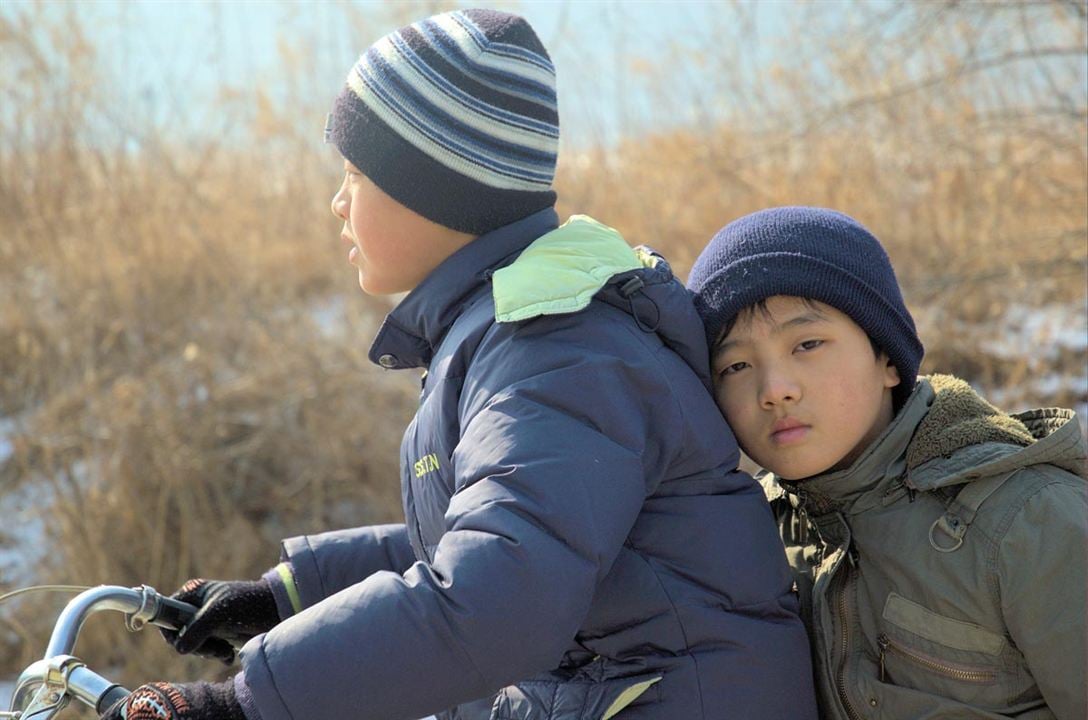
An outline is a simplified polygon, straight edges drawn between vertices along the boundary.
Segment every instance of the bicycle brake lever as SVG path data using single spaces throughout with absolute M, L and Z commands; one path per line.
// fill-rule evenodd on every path
M 12 716 L 18 720 L 48 720 L 68 705 L 68 699 L 63 689 L 59 690 L 53 685 L 48 683 L 40 686 L 27 707 L 21 714 L 17 712 Z
M 108 682 L 87 670 L 85 664 L 77 658 L 63 655 L 35 662 L 21 675 L 15 689 L 11 706 L 18 720 L 48 720 L 67 707 L 73 697 L 81 697 L 87 693 L 98 694 Z M 91 677 L 79 677 L 85 673 Z

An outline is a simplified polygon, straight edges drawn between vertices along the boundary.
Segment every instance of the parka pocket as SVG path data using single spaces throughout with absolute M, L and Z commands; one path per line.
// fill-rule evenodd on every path
M 889 593 L 882 615 L 883 623 L 877 639 L 880 681 L 980 706 L 1001 707 L 1015 694 L 1025 689 L 1023 678 L 1010 658 L 1011 652 L 1005 637 L 980 626 L 941 615 L 895 593 Z
M 636 703 L 655 702 L 658 698 L 655 686 L 662 678 L 662 674 L 647 674 L 601 681 L 583 680 L 530 680 L 505 688 L 499 692 L 493 705 L 490 720 L 613 720 L 620 720 L 620 712 Z
M 997 671 L 983 667 L 967 666 L 927 654 L 906 644 L 893 639 L 886 634 L 881 634 L 878 638 L 880 653 L 880 680 L 886 681 L 886 669 L 889 656 L 898 657 L 923 669 L 951 679 L 967 682 L 988 684 L 997 681 Z

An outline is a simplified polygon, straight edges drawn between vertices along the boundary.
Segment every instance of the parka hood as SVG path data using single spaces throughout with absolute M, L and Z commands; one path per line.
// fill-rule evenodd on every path
M 585 215 L 575 215 L 562 225 L 532 242 L 511 264 L 496 271 L 492 277 L 496 322 L 517 322 L 544 315 L 566 314 L 581 311 L 595 298 L 633 315 L 641 331 L 655 333 L 694 370 L 705 386 L 710 390 L 709 356 L 701 321 L 696 313 L 690 294 L 675 280 L 668 262 L 650 247 L 630 247 L 619 232 Z M 544 276 L 549 282 L 539 282 Z
M 1004 413 L 982 398 L 964 381 L 949 375 L 932 375 L 925 378 L 935 393 L 928 412 L 919 424 L 906 452 L 907 469 L 906 486 L 916 490 L 926 490 L 963 483 L 981 477 L 1003 473 L 1038 464 L 1050 464 L 1081 476 L 1085 476 L 1086 445 L 1075 414 L 1070 410 L 1056 408 L 1038 409 L 1012 415 Z

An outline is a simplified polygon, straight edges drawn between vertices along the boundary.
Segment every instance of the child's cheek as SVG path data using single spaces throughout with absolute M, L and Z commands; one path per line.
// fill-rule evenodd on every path
M 756 408 L 746 408 L 742 406 L 732 407 L 724 412 L 727 421 L 742 448 L 749 454 L 755 449 L 759 434 Z

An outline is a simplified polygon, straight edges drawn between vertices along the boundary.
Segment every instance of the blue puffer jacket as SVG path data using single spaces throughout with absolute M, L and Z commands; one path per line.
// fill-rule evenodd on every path
M 405 525 L 372 527 L 291 539 L 284 543 L 285 577 L 300 611 L 247 645 L 242 654 L 246 682 L 263 720 L 339 719 L 408 720 L 434 713 L 447 720 L 676 720 L 721 718 L 800 719 L 815 718 L 808 649 L 783 550 L 761 489 L 748 475 L 737 470 L 738 448 L 710 395 L 705 337 L 688 295 L 659 256 L 632 251 L 613 230 L 581 217 L 556 230 L 556 214 L 549 209 L 481 237 L 445 261 L 387 317 L 370 353 L 384 367 L 426 367 L 418 413 L 404 435 L 401 459 Z

